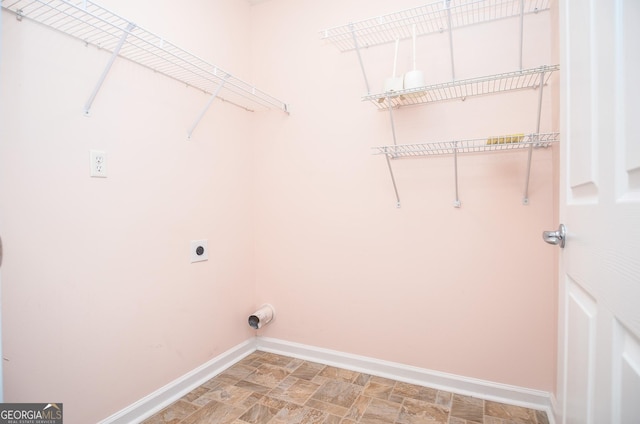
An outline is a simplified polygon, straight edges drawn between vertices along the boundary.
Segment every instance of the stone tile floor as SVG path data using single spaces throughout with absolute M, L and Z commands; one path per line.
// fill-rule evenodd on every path
M 142 423 L 147 424 L 311 424 L 490 424 L 549 424 L 545 412 L 528 409 L 438 390 L 274 354 L 259 351 L 258 350 Z

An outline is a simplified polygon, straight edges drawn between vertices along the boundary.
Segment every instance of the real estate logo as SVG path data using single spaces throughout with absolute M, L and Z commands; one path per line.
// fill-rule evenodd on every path
M 63 403 L 2 403 L 0 406 L 0 424 L 63 424 Z

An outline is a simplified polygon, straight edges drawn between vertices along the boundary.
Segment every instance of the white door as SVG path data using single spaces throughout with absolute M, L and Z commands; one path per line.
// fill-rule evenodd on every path
M 2 288 L 1 273 L 0 276 L 0 403 L 4 402 L 3 383 L 3 367 L 2 344 L 2 339 L 1 304 L 1 294 Z M 1 47 L 2 45 L 2 19 L 0 19 L 0 61 L 2 57 Z M 3 256 L 1 237 L 0 239 L 0 268 L 2 263 L 2 254 Z
M 560 0 L 561 74 L 561 157 L 560 220 L 567 228 L 566 246 L 560 252 L 557 420 L 558 424 L 640 424 L 640 0 Z

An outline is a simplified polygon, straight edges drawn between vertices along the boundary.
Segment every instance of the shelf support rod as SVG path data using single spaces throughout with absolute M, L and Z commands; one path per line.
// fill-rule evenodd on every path
M 385 156 L 390 174 L 396 199 L 396 207 L 400 209 L 401 205 L 400 200 L 391 164 L 390 162 L 389 153 L 386 153 Z M 386 97 L 390 117 L 393 140 L 394 146 L 397 146 L 395 129 L 393 115 L 392 110 L 392 106 L 391 99 L 388 93 Z
M 394 121 L 392 110 L 392 104 L 389 96 L 387 93 L 387 101 L 390 119 L 391 125 L 392 134 L 394 146 L 397 145 L 396 139 L 396 135 Z
M 447 9 L 448 28 L 450 53 L 451 64 L 452 80 L 455 80 L 455 73 L 454 58 L 453 45 L 452 24 L 451 9 L 450 0 L 445 0 L 445 5 Z
M 519 69 L 522 70 L 523 68 L 523 48 L 524 26 L 524 9 L 525 7 L 524 0 L 521 0 L 520 17 L 520 35 L 519 58 Z
M 222 80 L 212 95 L 207 103 L 191 126 L 188 131 L 188 139 L 191 139 L 192 134 L 195 129 L 219 93 L 222 89 L 227 80 L 230 76 L 228 73 Z
M 400 200 L 397 187 L 392 168 L 389 156 L 388 152 L 387 154 L 386 152 L 385 156 L 388 168 L 391 178 L 394 191 L 396 199 L 396 208 L 400 208 L 401 206 Z
M 457 146 L 458 142 L 456 140 L 453 144 L 454 156 L 454 167 L 455 189 L 455 199 L 453 205 L 454 207 L 459 208 L 461 207 L 461 203 L 459 199 L 458 182 L 458 174 L 457 157 L 457 153 L 458 149 Z
M 361 54 L 355 31 L 354 25 L 350 23 L 350 27 L 354 44 L 355 50 L 356 50 L 359 61 L 359 62 L 367 90 L 367 94 L 371 94 L 369 83 L 367 78 L 365 69 L 361 55 Z
M 108 62 L 91 94 L 84 107 L 84 112 L 85 116 L 89 116 L 91 107 L 114 62 L 117 57 L 129 34 L 134 29 L 136 25 L 133 23 L 129 22 L 121 37 Z
M 532 153 L 534 145 L 538 143 L 540 129 L 543 92 L 545 71 L 540 72 L 539 89 L 538 106 L 537 117 L 536 132 L 531 138 L 528 151 L 527 168 L 526 174 L 524 194 L 523 201 L 523 205 L 528 205 L 529 203 L 528 194 L 530 175 L 532 157 Z

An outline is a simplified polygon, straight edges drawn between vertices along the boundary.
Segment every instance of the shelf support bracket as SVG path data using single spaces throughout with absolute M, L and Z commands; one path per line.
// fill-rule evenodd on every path
M 386 153 L 385 156 L 392 183 L 396 199 L 396 208 L 400 208 L 401 204 L 395 179 L 393 172 L 389 155 L 389 153 Z
M 393 140 L 394 146 L 397 145 L 395 128 L 393 114 L 392 109 L 392 105 L 391 100 L 389 95 L 387 93 L 387 103 L 389 112 L 391 127 Z
M 455 80 L 454 54 L 453 49 L 453 43 L 452 26 L 451 7 L 450 0 L 445 0 L 445 6 L 447 10 L 448 27 L 449 39 L 450 54 L 451 64 L 452 80 Z
M 531 138 L 528 150 L 527 169 L 526 174 L 524 194 L 522 202 L 524 206 L 529 204 L 528 192 L 529 186 L 533 146 L 538 144 L 540 129 L 543 92 L 545 71 L 540 72 L 539 87 L 538 107 L 537 116 L 536 133 Z
M 355 31 L 354 25 L 350 23 L 350 27 L 352 35 L 354 46 L 357 53 L 358 58 L 361 69 L 365 83 L 367 92 L 367 94 L 371 94 L 370 88 L 365 69 L 361 55 L 360 49 Z
M 524 9 L 525 7 L 524 0 L 521 0 L 520 3 L 521 3 L 520 12 L 520 35 L 519 58 L 519 69 L 522 70 L 523 68 L 523 48 L 524 26 Z
M 222 89 L 227 80 L 230 76 L 228 73 L 222 80 L 212 95 L 207 103 L 191 126 L 188 131 L 188 139 L 191 139 L 193 132 L 211 105 Z
M 458 143 L 456 140 L 453 144 L 454 158 L 454 170 L 455 192 L 455 199 L 452 205 L 456 208 L 460 208 L 461 206 L 461 201 L 459 200 L 458 181 L 458 176 L 457 155 L 458 149 L 457 145 Z
M 396 207 L 400 209 L 401 205 L 400 200 L 392 168 L 390 160 L 390 154 L 386 152 L 385 156 L 390 174 L 396 199 Z M 397 146 L 395 130 L 393 115 L 392 110 L 392 105 L 391 100 L 389 94 L 387 94 L 386 98 L 390 117 L 393 140 L 394 146 Z M 395 159 L 395 154 L 393 156 Z
M 84 108 L 84 112 L 85 116 L 90 116 L 90 110 L 93 103 L 112 66 L 129 34 L 134 29 L 136 25 L 133 23 L 129 22 L 121 37 L 108 62 L 90 96 L 85 104 Z

